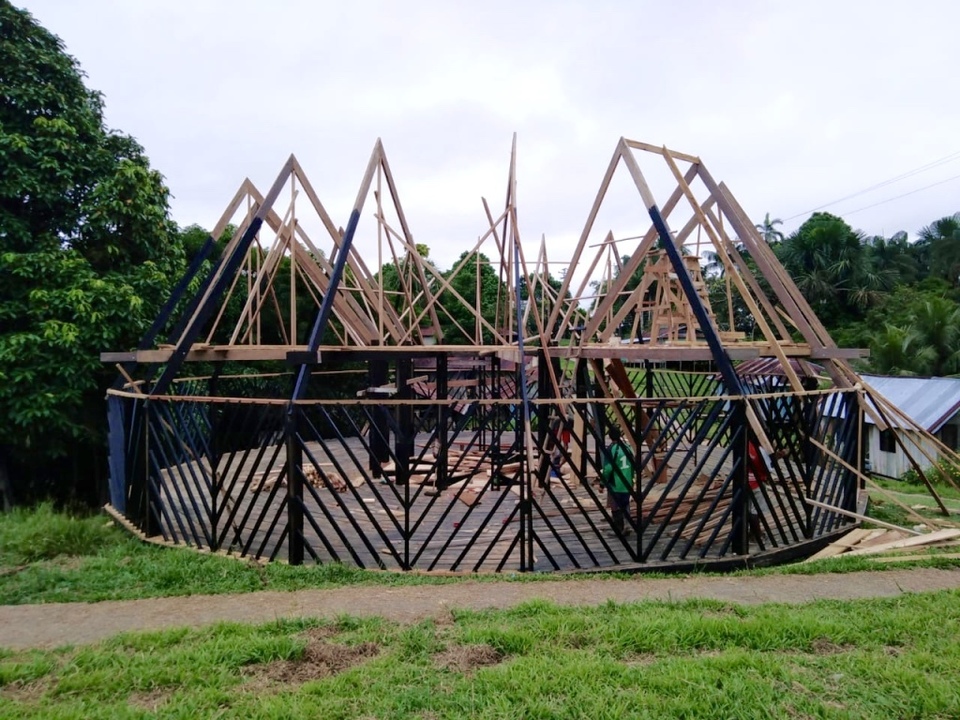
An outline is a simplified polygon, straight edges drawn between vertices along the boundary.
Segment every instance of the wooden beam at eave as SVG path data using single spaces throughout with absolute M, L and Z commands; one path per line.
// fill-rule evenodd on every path
M 660 155 L 663 155 L 666 149 L 665 146 L 658 146 L 642 142 L 624 138 L 624 142 L 631 148 L 645 151 Z M 670 153 L 674 158 L 688 162 L 697 166 L 701 162 L 699 157 L 680 152 L 669 150 Z
M 714 361 L 714 356 L 706 345 L 685 347 L 677 346 L 655 346 L 635 344 L 631 345 L 555 346 L 548 347 L 548 355 L 552 357 L 598 359 L 616 358 L 626 363 L 635 363 L 647 360 L 653 362 L 694 361 Z M 734 347 L 728 348 L 728 356 L 733 360 L 750 360 L 761 356 L 760 349 L 752 347 Z

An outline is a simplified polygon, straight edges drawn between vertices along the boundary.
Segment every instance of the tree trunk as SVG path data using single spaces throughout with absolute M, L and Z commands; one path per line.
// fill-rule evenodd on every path
M 13 496 L 11 483 L 8 472 L 7 457 L 6 450 L 0 446 L 0 501 L 2 504 L 3 512 L 8 512 L 12 509 L 13 503 Z

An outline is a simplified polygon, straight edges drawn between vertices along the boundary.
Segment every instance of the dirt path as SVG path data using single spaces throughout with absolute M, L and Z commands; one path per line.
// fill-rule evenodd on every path
M 853 599 L 895 596 L 904 593 L 960 588 L 960 570 L 915 569 L 907 570 L 802 576 L 772 576 L 746 577 L 698 576 L 663 579 L 632 578 L 625 580 L 584 580 L 549 582 L 467 582 L 445 585 L 395 587 L 359 586 L 334 589 L 146 599 L 141 600 L 13 606 L 0 606 L 0 646 L 16 649 L 90 643 L 124 631 L 143 631 L 185 626 L 200 627 L 221 621 L 264 622 L 283 617 L 381 616 L 394 621 L 412 622 L 455 609 L 507 608 L 528 600 L 543 598 L 564 605 L 595 605 L 609 600 L 620 602 L 705 598 L 752 605 L 767 602 L 800 603 L 820 599 Z

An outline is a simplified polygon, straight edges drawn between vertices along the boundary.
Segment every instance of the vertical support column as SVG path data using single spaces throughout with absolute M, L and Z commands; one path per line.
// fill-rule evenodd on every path
M 436 356 L 436 383 L 438 404 L 437 409 L 437 422 L 436 435 L 437 439 L 436 458 L 436 470 L 437 476 L 436 483 L 438 488 L 445 488 L 447 484 L 449 467 L 448 460 L 449 441 L 448 428 L 450 413 L 449 407 L 445 402 L 448 398 L 449 389 L 448 384 L 448 370 L 447 355 L 442 353 Z
M 382 477 L 382 466 L 388 462 L 390 457 L 389 440 L 390 426 L 387 412 L 383 406 L 379 404 L 371 415 L 371 425 L 369 436 L 368 466 L 374 479 Z M 373 389 L 388 384 L 389 366 L 387 361 L 379 358 L 375 358 L 368 361 L 368 386 L 367 397 L 381 397 Z
M 209 520 L 211 536 L 210 549 L 216 552 L 219 548 L 219 542 L 217 524 L 219 496 L 220 485 L 218 475 L 218 469 L 220 453 L 218 432 L 220 424 L 220 414 L 222 407 L 215 405 L 211 409 L 211 425 L 209 446 L 210 486 L 211 499 Z
M 801 437 L 802 477 L 805 497 L 811 497 L 816 457 L 816 449 L 811 440 L 811 436 L 815 430 L 819 421 L 817 410 L 818 404 L 818 396 L 803 398 L 803 405 L 800 433 Z M 813 521 L 814 507 L 808 503 L 804 503 L 805 516 L 804 537 L 810 540 L 813 536 Z
M 582 418 L 580 432 L 577 433 L 583 444 L 577 465 L 577 471 L 580 482 L 584 485 L 588 485 L 586 476 L 588 464 L 588 453 L 587 443 L 590 435 L 588 431 L 589 409 L 589 404 L 582 404 L 578 403 L 577 408 L 578 417 Z M 575 385 L 576 397 L 584 400 L 589 397 L 589 380 L 586 360 L 577 359 L 575 369 Z
M 134 408 L 131 432 L 136 436 L 131 445 L 134 451 L 134 456 L 130 465 L 133 471 L 130 483 L 130 495 L 128 505 L 135 521 L 147 537 L 156 536 L 158 528 L 154 522 L 151 499 L 152 491 L 150 487 L 150 434 L 149 430 L 151 409 L 149 399 L 145 399 L 139 409 Z
M 415 430 L 414 421 L 414 407 L 408 402 L 412 397 L 412 390 L 409 384 L 412 374 L 412 360 L 408 358 L 397 359 L 396 372 L 397 398 L 404 402 L 398 406 L 398 431 L 396 440 L 397 470 L 396 482 L 403 487 L 404 496 L 403 531 L 404 550 L 403 552 L 402 569 L 406 570 L 410 569 L 410 518 L 411 496 L 410 480 L 411 476 L 410 462 L 414 452 Z
M 552 471 L 552 455 L 557 439 L 552 435 L 551 420 L 551 406 L 541 402 L 536 406 L 537 424 L 537 444 L 540 454 L 537 471 L 539 487 L 545 487 L 549 482 L 548 478 Z M 540 349 L 537 355 L 537 377 L 538 399 L 543 400 L 552 398 L 553 390 L 548 365 L 549 359 L 544 350 Z
M 737 428 L 732 435 L 734 466 L 734 473 L 732 481 L 733 501 L 731 508 L 732 520 L 732 551 L 738 555 L 747 555 L 749 551 L 749 531 L 747 519 L 749 502 L 748 463 L 747 445 L 751 434 L 746 418 L 745 398 L 735 399 L 735 416 L 734 427 Z
M 499 473 L 501 465 L 500 457 L 501 453 L 501 436 L 503 425 L 501 414 L 504 406 L 498 405 L 492 405 L 485 409 L 481 408 L 481 412 L 487 412 L 493 419 L 491 431 L 496 441 L 495 445 L 490 449 L 492 468 L 495 473 Z M 501 364 L 499 356 L 495 355 L 491 358 L 490 374 L 486 381 L 481 380 L 479 388 L 490 388 L 490 398 L 499 400 L 502 396 L 501 387 Z M 486 433 L 487 422 L 483 422 L 481 432 Z
M 842 446 L 844 451 L 844 459 L 850 466 L 856 466 L 860 461 L 860 454 L 859 439 L 861 428 L 862 407 L 851 391 L 843 392 L 844 417 L 850 418 L 845 429 Z M 857 511 L 858 490 L 860 486 L 859 476 L 845 468 L 842 470 L 845 484 L 844 493 L 844 509 L 853 512 Z M 852 414 L 856 414 L 856 419 L 852 418 Z
M 221 415 L 225 406 L 213 405 L 211 409 L 211 422 L 209 446 L 210 455 L 209 460 L 211 479 L 211 495 L 210 518 L 211 539 L 210 546 L 211 551 L 219 551 L 218 514 L 218 509 L 220 490 L 220 480 L 218 476 L 221 443 L 219 437 L 221 424 Z M 220 364 L 208 382 L 208 395 L 215 398 L 218 394 L 218 385 L 220 370 Z M 237 412 L 241 412 L 241 408 L 237 408 Z
M 291 402 L 288 407 L 285 425 L 285 435 L 287 464 L 288 561 L 290 565 L 302 565 L 304 558 L 304 545 L 303 530 L 304 516 L 303 495 L 302 450 L 298 436 L 300 407 Z
M 414 414 L 413 407 L 408 403 L 403 403 L 397 406 L 397 420 L 398 430 L 395 444 L 397 473 L 396 482 L 400 484 L 409 484 L 410 474 L 410 459 L 414 452 Z M 408 357 L 396 360 L 396 372 L 397 400 L 410 400 L 411 390 L 408 382 L 412 376 L 411 368 L 412 362 Z

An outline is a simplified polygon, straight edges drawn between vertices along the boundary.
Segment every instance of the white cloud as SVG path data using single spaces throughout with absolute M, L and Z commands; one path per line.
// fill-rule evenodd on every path
M 289 153 L 295 152 L 337 221 L 344 222 L 375 139 L 383 138 L 416 239 L 454 257 L 485 230 L 479 196 L 502 204 L 512 132 L 519 132 L 519 211 L 523 235 L 533 253 L 546 232 L 554 261 L 570 255 L 616 141 L 623 135 L 699 155 L 717 179 L 726 181 L 753 218 L 787 217 L 832 201 L 960 149 L 955 129 L 960 102 L 952 88 L 960 54 L 955 38 L 960 5 L 943 0 L 910 5 L 886 0 L 869 4 L 692 1 L 678 4 L 603 2 L 283 2 L 173 0 L 163 3 L 49 0 L 20 0 L 44 25 L 60 36 L 88 73 L 90 86 L 105 92 L 108 123 L 138 138 L 171 186 L 176 221 L 211 225 L 245 175 L 266 188 Z M 910 231 L 960 209 L 959 179 L 849 216 L 850 223 L 870 233 Z M 960 160 L 828 208 L 841 214 L 960 174 Z

